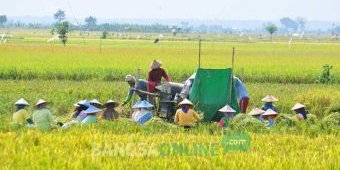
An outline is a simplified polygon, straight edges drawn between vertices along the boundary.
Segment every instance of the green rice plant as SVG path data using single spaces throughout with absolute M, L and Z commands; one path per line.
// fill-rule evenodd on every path
M 327 131 L 328 132 L 340 133 L 340 114 L 336 112 L 337 113 L 333 113 L 325 117 L 321 120 L 321 128 Z
M 244 120 L 239 121 L 237 125 L 234 125 L 234 130 L 238 132 L 252 132 L 263 133 L 267 131 L 269 131 L 268 130 L 263 122 L 259 121 L 259 120 L 254 118 L 250 116 L 248 116 L 243 119 Z
M 293 127 L 297 126 L 297 121 L 295 117 L 294 119 L 294 116 L 287 114 L 282 114 L 282 113 L 276 118 L 277 124 L 277 126 L 280 126 L 278 127 L 282 126 Z

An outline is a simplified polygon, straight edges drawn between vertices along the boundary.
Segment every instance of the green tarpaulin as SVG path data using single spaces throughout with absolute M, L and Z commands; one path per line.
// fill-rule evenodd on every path
M 239 112 L 238 103 L 235 94 L 235 90 L 233 85 L 230 91 L 231 75 L 231 68 L 223 69 L 207 69 L 199 68 L 196 73 L 196 76 L 194 80 L 189 96 L 190 101 L 193 102 L 196 110 L 202 112 L 204 116 L 203 121 L 206 122 L 215 121 L 219 121 L 223 117 L 222 113 L 218 112 L 219 109 L 228 104 L 238 112 Z

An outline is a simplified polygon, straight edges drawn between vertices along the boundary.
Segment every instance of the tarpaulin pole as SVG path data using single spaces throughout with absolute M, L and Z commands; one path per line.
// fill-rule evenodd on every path
M 231 107 L 232 103 L 232 93 L 233 81 L 233 77 L 234 63 L 235 48 L 236 47 L 233 47 L 232 54 L 232 61 L 231 74 L 230 78 L 229 93 L 229 104 Z
M 198 61 L 198 68 L 200 68 L 201 62 L 201 39 L 199 39 L 199 49 L 198 58 L 199 56 Z

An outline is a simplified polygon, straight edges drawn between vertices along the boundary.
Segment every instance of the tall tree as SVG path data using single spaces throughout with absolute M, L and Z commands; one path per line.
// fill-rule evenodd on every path
M 307 19 L 302 17 L 298 17 L 295 19 L 301 31 L 304 31 L 305 29 L 305 25 L 307 21 Z
M 283 17 L 285 18 L 281 18 L 280 21 L 282 25 L 286 28 L 288 29 L 286 30 L 292 29 L 293 31 L 297 31 L 298 27 L 298 26 L 297 22 L 288 17 Z
M 90 16 L 86 18 L 85 19 L 85 20 L 87 28 L 91 30 L 96 26 L 97 20 L 95 17 L 91 16 Z
M 270 34 L 271 36 L 271 42 L 272 40 L 272 36 L 277 30 L 277 26 L 276 25 L 272 23 L 268 23 L 265 28 Z
M 56 22 L 59 23 L 64 20 L 65 20 L 66 16 L 65 13 L 66 12 L 60 9 L 54 14 L 54 18 L 58 21 Z
M 1 28 L 3 25 L 7 20 L 7 16 L 5 15 L 0 15 L 0 24 Z

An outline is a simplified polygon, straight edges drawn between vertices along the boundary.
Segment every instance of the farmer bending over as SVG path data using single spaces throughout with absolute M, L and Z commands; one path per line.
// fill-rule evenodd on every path
M 127 82 L 128 83 L 130 87 L 129 88 L 128 94 L 126 98 L 123 103 L 123 106 L 130 102 L 132 99 L 134 91 L 137 90 L 147 91 L 147 88 L 148 84 L 146 80 L 140 79 L 139 78 L 137 85 L 136 83 L 136 79 L 135 77 L 131 75 L 127 75 L 125 78 L 125 82 Z M 136 91 L 140 98 L 140 100 L 145 100 L 147 99 L 147 95 Z

